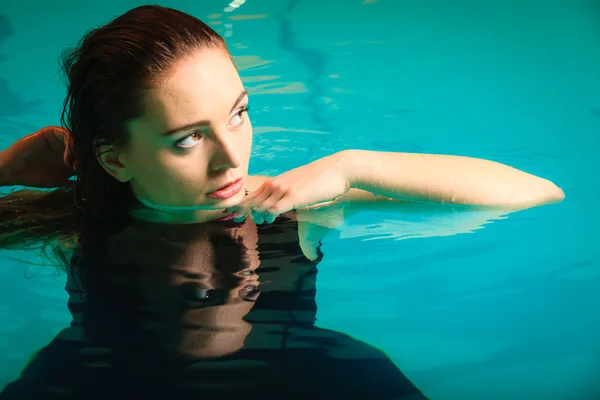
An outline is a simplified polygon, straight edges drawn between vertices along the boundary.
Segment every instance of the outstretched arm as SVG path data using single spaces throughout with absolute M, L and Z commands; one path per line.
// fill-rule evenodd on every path
M 521 209 L 561 201 L 564 197 L 563 191 L 550 181 L 500 163 L 477 158 L 447 155 L 379 152 L 356 150 L 350 150 L 340 153 L 352 188 L 360 189 L 385 197 L 408 200 L 510 209 Z
M 258 221 L 272 222 L 276 216 L 292 209 L 300 209 L 333 201 L 377 201 L 390 199 L 484 207 L 488 209 L 517 210 L 560 201 L 565 197 L 563 191 L 550 181 L 500 163 L 482 159 L 444 155 L 347 150 L 322 158 L 273 178 L 264 178 L 262 183 L 236 211 L 236 217 L 241 218 L 251 210 Z
M 69 153 L 65 144 L 68 140 L 68 131 L 63 128 L 54 126 L 48 126 L 18 140 L 7 149 L 0 151 L 0 186 L 11 186 L 16 185 L 43 188 L 65 186 L 74 173 Z

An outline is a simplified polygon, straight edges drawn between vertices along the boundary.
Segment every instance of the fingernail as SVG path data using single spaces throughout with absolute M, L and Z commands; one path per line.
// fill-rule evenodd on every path
M 253 219 L 257 224 L 261 224 L 264 220 L 261 214 L 253 212 L 252 215 Z
M 234 218 L 238 218 L 243 216 L 247 214 L 246 213 L 245 210 L 241 209 L 243 210 L 239 210 L 235 212 L 233 216 Z

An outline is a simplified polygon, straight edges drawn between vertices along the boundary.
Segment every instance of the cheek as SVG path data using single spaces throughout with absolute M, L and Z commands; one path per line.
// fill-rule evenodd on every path
M 162 176 L 169 175 L 168 159 L 161 151 L 143 143 L 140 143 L 130 147 L 132 149 L 126 153 L 124 158 L 124 162 L 136 181 L 141 182 L 150 182 L 154 180 L 160 180 Z
M 207 167 L 204 163 L 206 156 L 200 151 L 193 151 L 189 154 L 183 155 L 179 155 L 167 150 L 156 158 L 155 170 L 152 174 L 156 180 L 160 179 L 163 187 L 169 187 L 172 191 L 180 193 L 196 194 L 203 189 L 206 184 L 206 171 Z
M 203 174 L 202 161 L 204 155 L 199 151 L 184 155 L 178 154 L 167 148 L 151 148 L 147 146 L 137 146 L 135 152 L 129 152 L 124 159 L 136 182 L 145 192 L 161 198 L 194 195 L 205 186 L 205 174 Z

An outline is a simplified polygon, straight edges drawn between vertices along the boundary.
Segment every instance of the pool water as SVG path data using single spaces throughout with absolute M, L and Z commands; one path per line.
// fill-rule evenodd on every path
M 457 154 L 496 160 L 555 181 L 566 193 L 564 202 L 506 215 L 490 212 L 464 213 L 433 205 L 414 205 L 400 211 L 367 211 L 351 216 L 324 239 L 317 283 L 317 326 L 345 333 L 383 350 L 411 382 L 432 399 L 600 399 L 600 269 L 597 228 L 600 218 L 596 205 L 600 198 L 600 73 L 600 7 L 597 2 L 476 1 L 430 2 L 383 0 L 248 0 L 236 9 L 219 0 L 199 2 L 177 0 L 160 3 L 195 14 L 226 37 L 250 94 L 251 112 L 255 133 L 251 173 L 274 175 L 336 151 L 351 148 L 375 150 Z M 108 0 L 91 4 L 61 0 L 47 3 L 3 0 L 0 20 L 0 149 L 44 125 L 57 124 L 64 91 L 57 69 L 61 49 L 73 45 L 85 31 L 143 2 Z M 64 277 L 50 267 L 25 265 L 19 260 L 44 261 L 32 255 L 2 250 L 0 254 L 0 386 L 16 378 L 31 356 L 70 323 Z

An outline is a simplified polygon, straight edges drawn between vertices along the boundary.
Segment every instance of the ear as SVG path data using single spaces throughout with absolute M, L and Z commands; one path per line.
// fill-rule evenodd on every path
M 133 177 L 132 173 L 122 161 L 122 153 L 123 152 L 111 145 L 101 145 L 97 148 L 96 157 L 98 162 L 106 172 L 122 183 L 130 181 Z

